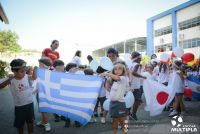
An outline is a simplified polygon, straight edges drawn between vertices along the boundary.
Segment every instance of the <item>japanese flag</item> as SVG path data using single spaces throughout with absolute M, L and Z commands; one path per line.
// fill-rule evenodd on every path
M 147 78 L 147 79 L 143 81 L 143 85 L 144 93 L 146 100 L 146 105 L 145 110 L 150 111 L 150 116 L 154 116 L 158 115 L 163 111 L 164 107 L 170 103 L 173 99 L 175 95 L 176 89 L 179 85 L 178 79 L 179 81 L 180 79 L 180 78 L 177 74 L 173 73 L 172 75 L 171 73 L 170 79 L 171 79 L 168 85 L 168 86 L 161 84 L 156 81 Z

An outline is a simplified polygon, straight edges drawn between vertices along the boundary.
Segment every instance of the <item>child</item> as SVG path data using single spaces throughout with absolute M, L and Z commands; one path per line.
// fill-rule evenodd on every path
M 53 64 L 54 70 L 55 71 L 64 72 L 64 62 L 61 60 L 55 60 Z M 55 114 L 54 115 L 55 120 L 54 118 L 55 123 L 56 122 L 59 122 L 60 118 L 63 120 L 65 120 L 65 117 L 63 116 L 60 117 L 59 115 Z
M 159 67 L 159 73 L 158 78 L 158 82 L 166 86 L 168 85 L 169 79 L 169 73 L 170 75 L 169 69 L 170 71 L 168 64 L 165 64 L 161 63 Z
M 68 73 L 74 73 L 74 74 L 78 71 L 77 64 L 73 63 L 68 63 L 66 66 L 65 71 Z M 65 127 L 69 127 L 71 122 L 69 118 L 66 117 L 65 122 L 66 120 L 65 125 Z M 75 121 L 75 127 L 81 127 L 81 124 L 77 121 Z
M 48 121 L 48 114 L 44 112 L 40 113 L 42 114 L 42 121 L 37 122 L 37 124 L 35 125 L 40 126 L 44 126 L 45 130 L 46 132 L 47 130 L 47 132 L 51 130 L 51 127 L 49 122 Z M 45 69 L 50 69 L 51 64 L 52 66 L 51 59 L 47 57 L 41 57 L 43 58 L 39 59 L 39 67 Z M 39 103 L 39 101 L 38 92 L 36 95 L 38 103 Z M 37 86 L 36 89 L 34 92 L 36 92 L 38 88 Z
M 19 134 L 23 134 L 23 129 L 25 122 L 27 123 L 28 131 L 29 134 L 32 134 L 33 132 L 34 111 L 34 110 L 31 87 L 30 88 L 29 80 L 35 80 L 36 78 L 35 67 L 34 70 L 33 75 L 28 76 L 26 73 L 26 63 L 24 60 L 20 59 L 13 59 L 10 64 L 12 72 L 14 73 L 14 77 L 12 79 L 11 77 L 7 80 L 4 82 L 0 84 L 0 89 L 4 88 L 5 86 L 9 85 L 10 90 L 12 94 L 15 106 L 15 116 L 14 127 L 18 128 L 18 132 Z
M 174 73 L 173 71 L 172 76 L 172 77 L 176 77 L 176 81 L 177 83 L 175 89 L 176 87 L 175 103 L 175 107 L 173 111 L 169 114 L 169 118 L 170 117 L 174 116 L 178 114 L 178 110 L 180 106 L 181 114 L 182 115 L 183 115 L 185 110 L 185 108 L 183 102 L 184 85 L 184 79 L 186 76 L 182 73 L 182 69 L 181 68 L 182 62 L 180 61 L 174 61 L 173 66 Z
M 141 68 L 140 64 L 141 60 L 141 55 L 140 53 L 135 51 L 135 52 L 132 53 L 131 56 L 133 63 L 132 61 L 132 65 L 130 69 L 131 75 L 130 74 L 131 89 L 133 93 L 135 99 L 135 103 L 134 101 L 132 112 L 131 117 L 132 118 L 135 120 L 137 120 L 137 118 L 136 114 L 137 110 L 140 105 L 140 104 L 142 101 L 141 96 L 142 98 L 142 91 L 143 93 L 141 86 L 141 78 L 146 79 L 146 77 L 142 76 L 141 73 Z
M 157 76 L 153 71 L 154 69 L 153 65 L 149 64 L 147 64 L 145 68 L 146 72 L 148 73 L 146 77 L 152 80 L 156 81 L 157 80 Z
M 98 99 L 97 97 L 97 102 L 95 107 L 94 114 L 95 117 L 98 117 L 98 106 L 100 101 L 101 111 L 101 115 L 100 113 L 101 119 L 101 123 L 104 123 L 102 124 L 106 123 L 106 117 L 107 113 L 103 108 L 103 104 L 106 99 L 106 94 L 105 83 L 104 83 L 101 88 L 99 94 Z M 97 73 L 100 74 L 105 72 L 108 70 L 103 69 L 100 65 L 97 69 Z
M 118 133 L 117 132 L 118 127 L 118 123 L 119 121 L 122 127 L 123 134 L 126 134 L 127 130 L 127 129 L 125 126 L 126 108 L 125 104 L 124 95 L 126 91 L 126 88 L 127 78 L 125 77 L 126 69 L 124 65 L 120 63 L 116 63 L 118 64 L 114 64 L 114 67 L 112 73 L 108 73 L 106 72 L 101 74 L 101 76 L 107 76 L 111 78 L 112 80 L 112 85 L 110 95 L 111 102 L 110 103 L 110 113 L 112 117 L 113 121 L 112 125 L 113 133 L 114 134 Z

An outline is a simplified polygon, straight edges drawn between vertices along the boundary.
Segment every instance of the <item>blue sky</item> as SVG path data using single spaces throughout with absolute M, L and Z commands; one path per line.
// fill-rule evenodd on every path
M 185 2 L 189 0 L 1 0 L 1 3 L 8 17 L 10 25 L 0 24 L 1 29 L 10 29 L 18 34 L 20 38 L 19 42 L 22 47 L 27 48 L 37 49 L 41 51 L 44 48 L 49 47 L 52 40 L 57 38 L 60 42 L 60 46 L 58 50 L 62 53 L 66 52 L 66 50 L 72 50 L 73 54 L 76 49 L 84 50 L 87 54 L 91 54 L 92 50 L 130 38 L 142 36 L 146 36 L 146 19 Z M 69 55 L 63 55 L 66 57 Z

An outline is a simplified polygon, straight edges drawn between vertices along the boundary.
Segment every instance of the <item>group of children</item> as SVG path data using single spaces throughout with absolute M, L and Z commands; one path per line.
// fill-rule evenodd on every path
M 169 117 L 176 115 L 180 112 L 183 114 L 185 110 L 183 102 L 184 80 L 186 77 L 184 70 L 183 65 L 181 61 L 174 61 L 171 66 L 167 64 L 160 63 L 153 61 L 149 64 L 145 66 L 140 65 L 141 58 L 141 54 L 137 52 L 133 52 L 131 55 L 132 64 L 129 69 L 124 62 L 118 58 L 118 53 L 114 49 L 110 49 L 107 54 L 113 63 L 113 70 L 111 71 L 106 70 L 100 66 L 98 68 L 95 72 L 89 68 L 83 66 L 79 66 L 74 63 L 68 63 L 65 68 L 64 62 L 60 60 L 56 60 L 52 63 L 50 59 L 46 57 L 41 58 L 39 61 L 39 68 L 47 69 L 51 69 L 52 71 L 57 71 L 71 73 L 75 73 L 81 70 L 86 75 L 98 75 L 104 78 L 104 82 L 97 99 L 97 103 L 94 112 L 93 118 L 98 117 L 98 113 L 99 101 L 101 105 L 101 123 L 106 123 L 106 118 L 108 111 L 103 110 L 103 104 L 105 100 L 109 98 L 111 100 L 109 113 L 112 118 L 112 124 L 113 134 L 117 133 L 118 125 L 120 122 L 123 134 L 127 133 L 126 123 L 128 123 L 129 117 L 133 119 L 137 120 L 137 112 L 138 108 L 142 102 L 142 99 L 141 99 L 143 91 L 142 86 L 142 81 L 145 79 L 151 79 L 168 86 L 169 78 L 177 76 L 180 78 L 177 81 L 180 86 L 176 90 L 176 94 L 174 102 L 170 105 L 173 106 L 173 110 L 170 114 Z M 37 84 L 36 68 L 35 66 L 32 73 L 26 73 L 27 70 L 25 61 L 21 59 L 14 59 L 10 64 L 13 75 L 9 75 L 9 77 L 7 80 L 0 84 L 0 89 L 1 89 L 8 85 L 10 89 L 14 99 L 15 109 L 15 117 L 14 126 L 18 128 L 19 134 L 23 134 L 23 128 L 26 121 L 28 128 L 28 134 L 33 133 L 34 109 L 33 103 L 32 94 L 36 94 L 38 101 L 38 88 L 36 84 L 31 85 L 34 80 Z M 127 109 L 125 103 L 124 96 L 129 90 L 134 94 L 135 101 L 132 108 Z M 49 122 L 47 113 L 41 113 L 43 119 L 36 124 L 39 126 L 44 126 L 46 132 L 51 130 L 51 126 Z M 55 122 L 61 120 L 65 120 L 65 127 L 69 127 L 71 122 L 69 118 L 54 114 Z M 81 124 L 79 122 L 75 121 L 75 126 L 80 128 Z M 143 76 L 142 72 L 148 72 L 149 76 Z M 54 69 L 52 70 L 52 65 Z

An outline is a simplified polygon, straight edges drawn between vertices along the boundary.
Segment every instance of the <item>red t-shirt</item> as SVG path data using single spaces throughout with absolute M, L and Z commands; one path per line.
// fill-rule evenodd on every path
M 53 62 L 57 59 L 61 58 L 59 57 L 59 53 L 57 51 L 53 51 L 49 48 L 45 48 L 47 49 L 44 49 L 42 53 L 47 57 L 49 57 L 52 61 Z

